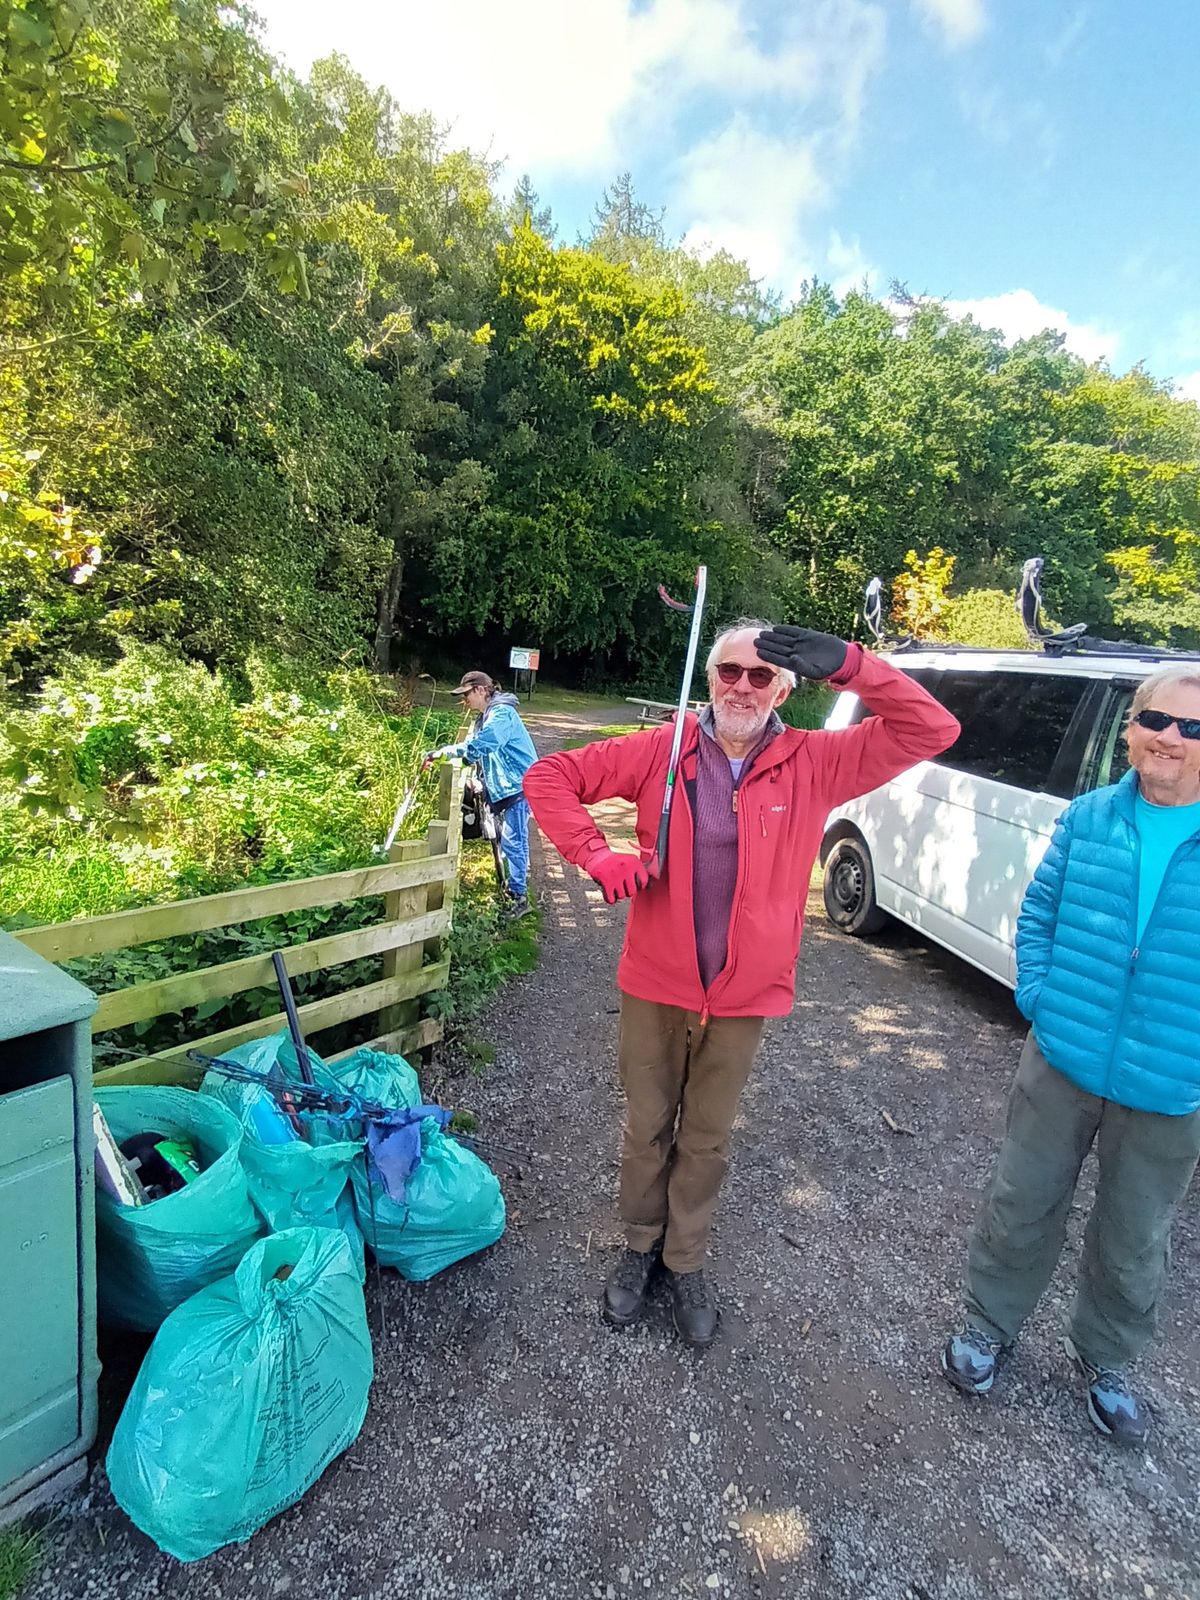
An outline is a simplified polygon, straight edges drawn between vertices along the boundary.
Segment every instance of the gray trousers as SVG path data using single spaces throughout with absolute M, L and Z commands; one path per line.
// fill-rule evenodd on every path
M 1069 1212 L 1082 1163 L 1095 1140 L 1099 1165 L 1095 1202 L 1087 1223 L 1070 1331 L 1078 1353 L 1094 1365 L 1121 1368 L 1136 1357 L 1151 1339 L 1168 1264 L 1171 1225 L 1200 1157 L 1200 1111 L 1178 1117 L 1135 1111 L 1081 1090 L 1047 1063 L 1030 1032 L 1010 1093 L 1005 1136 L 994 1176 L 970 1241 L 965 1299 L 969 1320 L 996 1339 L 1011 1342 L 1050 1281 L 1063 1245 Z

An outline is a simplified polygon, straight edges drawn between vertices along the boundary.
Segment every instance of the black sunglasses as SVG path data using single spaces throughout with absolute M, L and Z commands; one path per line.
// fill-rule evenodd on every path
M 1159 710 L 1145 709 L 1136 714 L 1132 720 L 1142 728 L 1158 733 L 1163 732 L 1173 724 L 1177 726 L 1181 737 L 1188 740 L 1200 740 L 1200 718 L 1188 717 L 1179 717 Z
M 775 669 L 765 666 L 744 667 L 734 663 L 721 663 L 716 666 L 717 675 L 725 685 L 732 685 L 738 682 L 744 672 L 750 684 L 754 687 L 760 689 L 768 687 L 778 675 Z

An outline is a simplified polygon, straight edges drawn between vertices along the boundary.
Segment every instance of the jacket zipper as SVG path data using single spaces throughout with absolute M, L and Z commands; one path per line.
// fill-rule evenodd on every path
M 740 895 L 735 884 L 735 897 L 730 916 L 726 966 L 728 966 L 728 949 L 732 946 L 734 930 L 745 894 L 745 887 L 743 883 Z M 744 860 L 741 815 L 738 808 L 738 799 L 740 784 L 735 783 L 732 796 L 732 810 L 739 817 L 738 826 L 739 873 Z M 711 991 L 705 991 L 699 1018 L 699 1025 L 702 1029 L 707 1026 L 711 1013 Z M 758 774 L 770 769 L 774 782 L 777 766 L 757 769 Z M 760 816 L 763 838 L 767 837 L 765 820 Z M 702 730 L 697 728 L 697 740 L 705 736 Z M 691 818 L 693 826 L 693 851 L 695 820 L 694 814 Z
M 1103 1098 L 1110 1099 L 1118 1042 L 1128 1002 L 1129 992 L 1140 947 L 1135 943 L 1131 948 L 1131 953 L 1123 985 L 1117 1024 L 1113 1031 L 1105 1077 Z M 1128 822 L 1133 838 L 1133 931 L 1136 937 L 1138 921 L 1141 845 L 1135 822 Z
M 746 892 L 745 883 L 735 886 L 735 894 L 730 916 L 727 948 L 726 969 L 729 963 L 729 950 L 734 946 L 734 933 Z M 746 858 L 743 848 L 743 831 L 742 814 L 738 813 L 738 826 L 739 878 L 743 877 Z M 700 1014 L 700 1027 L 706 1026 L 710 1015 L 710 1003 L 713 990 L 705 991 L 704 1003 Z M 734 789 L 734 811 L 737 812 L 737 787 Z

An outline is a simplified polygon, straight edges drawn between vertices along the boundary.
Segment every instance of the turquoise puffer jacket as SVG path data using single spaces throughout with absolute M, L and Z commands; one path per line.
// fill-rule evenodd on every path
M 535 747 L 518 713 L 516 697 L 510 693 L 499 692 L 493 695 L 466 740 L 456 745 L 444 747 L 442 753 L 458 755 L 480 766 L 488 798 L 493 804 L 521 793 L 525 774 L 537 758 Z
M 1017 1000 L 1048 1062 L 1084 1090 L 1137 1110 L 1180 1116 L 1200 1108 L 1200 829 L 1180 846 L 1171 860 L 1139 947 L 1135 947 L 1140 846 L 1134 820 L 1137 774 L 1131 770 L 1118 784 L 1079 797 L 1063 812 L 1046 854 L 1024 898 L 1017 929 Z

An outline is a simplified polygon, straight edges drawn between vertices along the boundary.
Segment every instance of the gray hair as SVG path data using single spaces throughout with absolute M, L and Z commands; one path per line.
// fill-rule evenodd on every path
M 741 617 L 726 627 L 717 635 L 709 652 L 705 664 L 706 676 L 710 676 L 718 663 L 721 651 L 730 637 L 739 632 L 751 630 L 758 632 L 768 630 L 776 625 L 771 622 L 757 617 Z M 780 677 L 793 689 L 797 682 L 795 672 L 780 668 Z
M 1151 675 L 1142 680 L 1135 692 L 1129 714 L 1131 719 L 1148 706 L 1161 689 L 1187 684 L 1200 690 L 1200 666 L 1181 666 L 1167 668 Z

